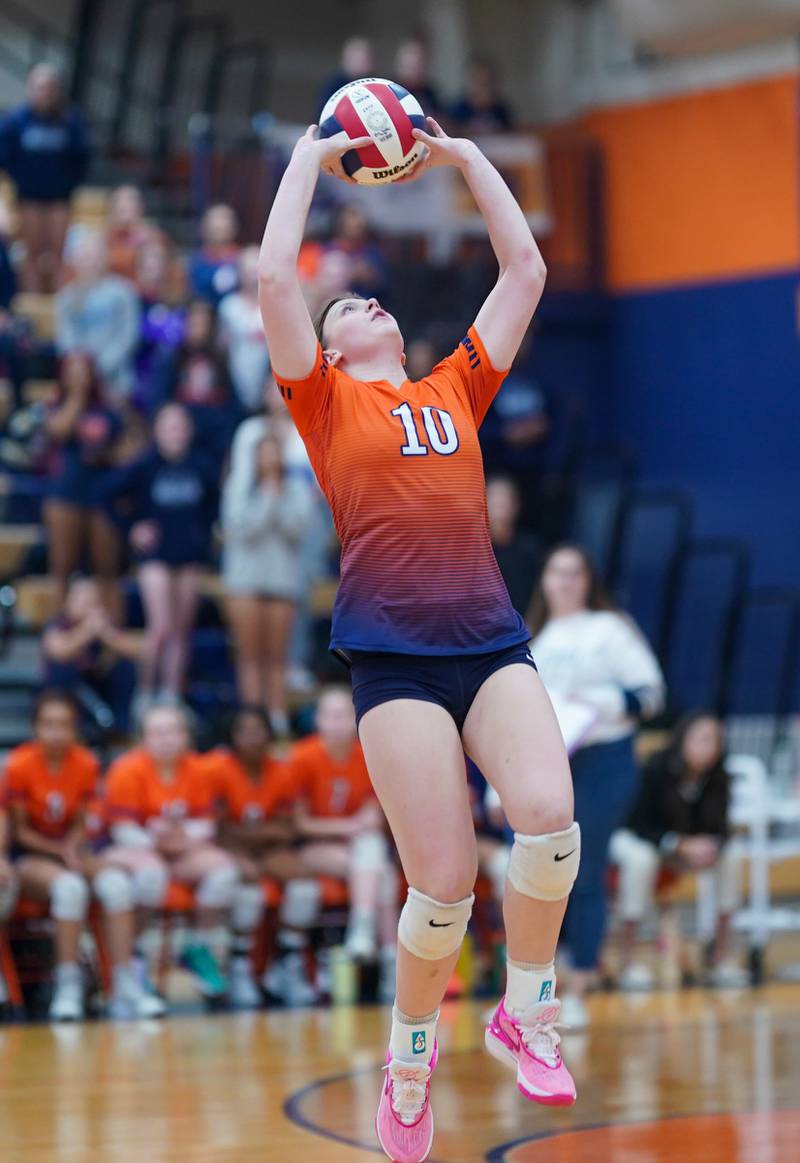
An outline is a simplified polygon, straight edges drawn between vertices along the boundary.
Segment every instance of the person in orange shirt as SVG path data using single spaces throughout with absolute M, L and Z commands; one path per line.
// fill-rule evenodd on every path
M 94 755 L 77 741 L 77 707 L 66 693 L 46 690 L 38 699 L 34 716 L 34 740 L 12 750 L 6 761 L 7 796 L 11 806 L 17 873 L 23 895 L 49 902 L 56 929 L 56 967 L 54 991 L 49 1013 L 52 1021 L 79 1020 L 84 1016 L 83 982 L 78 960 L 80 935 L 86 919 L 92 890 L 100 901 L 105 914 L 113 978 L 110 1012 L 112 1017 L 159 1017 L 163 1010 L 159 1002 L 144 995 L 130 963 L 133 943 L 133 900 L 126 878 L 119 872 L 102 866 L 87 844 L 85 814 L 98 782 L 99 764 Z
M 260 255 L 260 307 L 274 374 L 332 511 L 341 546 L 341 576 L 332 618 L 331 649 L 350 666 L 358 730 L 375 790 L 391 827 L 409 887 L 399 924 L 396 998 L 389 1041 L 389 1059 L 376 1122 L 381 1147 L 393 1160 L 412 1163 L 428 1158 L 434 1138 L 429 1086 L 436 1063 L 438 1010 L 470 920 L 477 866 L 476 842 L 464 772 L 465 750 L 496 789 L 515 835 L 503 903 L 508 952 L 506 992 L 485 1032 L 486 1050 L 514 1072 L 524 1097 L 553 1106 L 574 1103 L 576 1089 L 561 1054 L 553 955 L 580 860 L 580 829 L 575 822 L 571 773 L 558 722 L 527 645 L 531 634 L 511 602 L 492 549 L 478 430 L 519 349 L 545 287 L 546 267 L 525 215 L 501 176 L 474 141 L 449 137 L 432 118 L 407 118 L 390 83 L 369 81 L 354 94 L 341 93 L 323 127 L 311 125 L 295 147 L 270 208 Z M 422 155 L 403 175 L 412 180 L 438 164 L 457 170 L 482 216 L 498 264 L 497 280 L 455 349 L 420 381 L 411 382 L 405 371 L 404 339 L 396 320 L 376 301 L 349 293 L 332 298 L 312 322 L 297 274 L 297 257 L 320 172 L 348 181 L 361 156 L 395 167 L 376 144 L 375 116 L 389 116 L 408 151 L 416 140 Z
M 13 912 L 18 894 L 18 881 L 9 857 L 10 835 L 10 823 L 7 810 L 6 798 L 7 794 L 4 777 L 0 774 L 0 927 L 6 922 Z M 8 991 L 1 967 L 0 969 L 0 1007 L 8 1003 Z
M 212 750 L 205 758 L 213 785 L 218 815 L 219 843 L 236 858 L 242 880 L 234 897 L 232 912 L 233 937 L 230 970 L 230 999 L 235 1008 L 255 1008 L 261 1004 L 262 996 L 252 973 L 251 952 L 253 934 L 260 924 L 265 905 L 260 881 L 269 872 L 270 858 L 287 847 L 294 835 L 294 826 L 285 809 L 287 794 L 285 763 L 270 754 L 271 735 L 268 715 L 261 707 L 243 705 L 234 714 L 229 725 L 229 746 Z
M 194 976 L 204 997 L 216 1001 L 227 992 L 227 982 L 211 949 L 213 942 L 222 940 L 221 927 L 226 925 L 240 875 L 234 859 L 214 842 L 213 787 L 204 759 L 191 750 L 191 740 L 186 713 L 179 705 L 155 703 L 143 715 L 141 745 L 119 757 L 109 771 L 105 794 L 112 846 L 103 853 L 103 864 L 126 871 L 138 887 L 138 903 L 144 908 L 158 908 L 163 903 L 170 878 L 196 889 L 195 935 L 182 953 L 182 962 Z
M 397 924 L 397 877 L 384 833 L 384 819 L 374 794 L 357 734 L 352 702 L 347 687 L 332 685 L 321 691 L 316 714 L 316 734 L 297 743 L 289 755 L 286 787 L 294 807 L 294 823 L 304 843 L 290 852 L 277 853 L 266 863 L 267 871 L 286 882 L 285 895 L 281 908 L 283 927 L 278 940 L 296 946 L 303 931 L 319 913 L 318 876 L 329 875 L 349 882 L 350 914 L 345 946 L 351 957 L 365 961 L 374 960 L 380 943 L 381 973 L 380 992 L 383 997 L 393 991 Z M 302 961 L 290 953 L 268 971 L 268 991 L 282 993 L 281 980 L 295 981 L 303 977 Z

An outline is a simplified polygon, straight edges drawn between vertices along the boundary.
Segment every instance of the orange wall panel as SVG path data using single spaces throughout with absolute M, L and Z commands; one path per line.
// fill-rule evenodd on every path
M 584 127 L 604 151 L 605 237 L 607 280 L 611 289 L 621 291 L 746 276 L 793 269 L 800 263 L 800 234 L 798 223 L 798 80 L 794 75 L 652 102 L 596 111 L 584 118 Z

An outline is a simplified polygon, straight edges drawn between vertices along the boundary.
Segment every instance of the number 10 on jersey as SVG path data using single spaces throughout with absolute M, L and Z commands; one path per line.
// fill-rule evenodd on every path
M 420 456 L 427 455 L 430 449 L 441 455 L 451 455 L 459 448 L 459 440 L 453 420 L 449 412 L 429 406 L 422 406 L 421 411 L 428 445 L 421 441 L 416 422 L 411 406 L 406 401 L 392 411 L 390 415 L 398 417 L 401 421 L 405 432 L 406 442 L 401 448 L 402 456 Z

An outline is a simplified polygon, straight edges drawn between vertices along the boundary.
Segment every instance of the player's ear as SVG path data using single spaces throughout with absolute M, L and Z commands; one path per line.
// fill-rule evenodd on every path
M 328 349 L 323 352 L 323 358 L 328 366 L 336 367 L 342 357 L 342 353 L 335 349 Z
M 406 362 L 406 355 L 404 351 L 401 354 L 400 361 L 402 366 L 405 366 Z

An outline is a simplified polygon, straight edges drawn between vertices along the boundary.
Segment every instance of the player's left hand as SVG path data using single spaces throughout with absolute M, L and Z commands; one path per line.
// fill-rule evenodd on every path
M 414 168 L 399 181 L 404 182 L 418 179 L 424 173 L 433 166 L 451 165 L 461 168 L 477 147 L 467 139 L 450 137 L 434 118 L 427 116 L 426 121 L 429 132 L 416 128 L 412 131 L 414 138 L 425 146 L 425 152 Z

